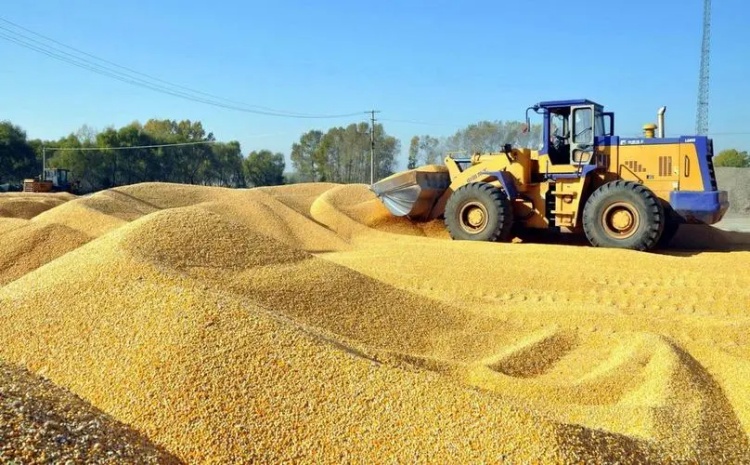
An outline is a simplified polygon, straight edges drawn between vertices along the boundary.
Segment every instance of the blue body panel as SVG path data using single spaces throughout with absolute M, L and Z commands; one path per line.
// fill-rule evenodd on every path
M 670 203 L 675 212 L 682 217 L 685 222 L 692 223 L 716 224 L 726 212 L 729 206 L 727 191 L 674 191 L 670 193 Z
M 537 104 L 541 107 L 546 108 L 554 108 L 574 106 L 585 105 L 593 105 L 601 107 L 602 105 L 587 99 L 572 99 L 570 100 L 548 101 L 540 102 Z
M 497 178 L 500 182 L 509 200 L 513 200 L 518 197 L 518 192 L 515 185 L 512 175 L 506 171 L 482 171 L 481 174 L 491 175 Z

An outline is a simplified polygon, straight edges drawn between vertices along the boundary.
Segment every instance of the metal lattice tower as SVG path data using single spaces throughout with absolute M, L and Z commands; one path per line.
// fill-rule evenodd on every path
M 706 135 L 708 131 L 709 91 L 710 30 L 711 16 L 711 0 L 704 0 L 703 27 L 699 80 L 696 122 L 696 135 Z

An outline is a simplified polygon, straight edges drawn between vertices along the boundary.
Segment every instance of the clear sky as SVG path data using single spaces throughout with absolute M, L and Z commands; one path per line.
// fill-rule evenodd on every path
M 362 112 L 362 116 L 311 120 L 258 115 L 211 106 L 144 89 L 87 71 L 0 39 L 0 117 L 23 127 L 31 138 L 59 138 L 86 124 L 98 129 L 156 118 L 200 120 L 220 140 L 240 140 L 244 154 L 263 147 L 288 154 L 292 144 L 304 132 L 365 120 L 365 110 L 377 109 L 387 132 L 401 140 L 403 152 L 399 167 L 404 167 L 409 140 L 414 134 L 446 135 L 479 120 L 522 120 L 526 106 L 545 99 L 590 98 L 615 111 L 617 134 L 638 136 L 644 123 L 655 122 L 658 107 L 666 104 L 666 135 L 693 134 L 695 124 L 703 0 L 555 1 L 332 1 L 313 2 L 216 0 L 212 2 L 179 1 L 3 0 L 0 17 L 107 60 L 174 83 L 251 105 L 307 114 L 334 114 Z M 714 0 L 712 15 L 710 126 L 717 150 L 730 147 L 750 150 L 750 135 L 724 133 L 750 132 L 750 35 L 746 30 L 750 4 L 745 0 Z M 387 119 L 427 122 L 420 125 Z

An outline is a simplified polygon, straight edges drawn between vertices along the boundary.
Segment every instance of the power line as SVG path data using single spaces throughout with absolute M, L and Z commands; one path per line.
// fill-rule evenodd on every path
M 0 29 L 7 33 L 0 33 L 0 38 L 72 65 L 134 85 L 196 102 L 244 112 L 269 116 L 311 119 L 318 119 L 341 118 L 360 115 L 364 112 L 355 112 L 342 114 L 318 115 L 289 112 L 244 104 L 179 85 L 128 68 L 98 57 L 37 33 L 6 19 L 0 17 L 1 21 L 23 30 L 61 46 L 124 70 L 167 84 L 172 87 L 185 89 L 191 92 L 232 103 L 230 104 L 214 101 L 145 80 L 113 69 L 90 60 L 48 45 L 41 41 L 7 27 L 0 25 Z M 265 108 L 269 111 L 251 109 L 253 108 Z
M 4 18 L 0 17 L 0 20 L 17 28 L 53 43 L 74 51 L 89 57 L 141 76 L 179 88 L 198 94 L 236 104 L 277 113 L 281 113 L 296 114 L 293 112 L 278 110 L 267 107 L 255 105 L 250 105 L 237 101 L 225 98 L 167 81 L 146 73 L 140 72 L 131 68 L 121 65 L 60 42 L 52 38 L 36 32 Z M 297 114 L 305 115 L 302 112 Z
M 115 150 L 129 150 L 134 149 L 155 148 L 179 146 L 185 146 L 205 144 L 212 144 L 219 143 L 219 141 L 198 141 L 196 142 L 192 142 L 168 144 L 147 145 L 135 146 L 105 147 L 82 147 L 78 148 L 68 147 L 43 147 L 47 150 L 58 151 L 92 151 Z

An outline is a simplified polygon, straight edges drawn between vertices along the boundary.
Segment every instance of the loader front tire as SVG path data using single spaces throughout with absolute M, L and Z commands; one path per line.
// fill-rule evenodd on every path
M 450 236 L 455 240 L 490 241 L 495 242 L 508 241 L 513 223 L 512 205 L 503 190 L 489 183 L 471 183 L 460 187 L 448 199 L 445 209 L 445 223 Z
M 604 184 L 593 192 L 586 203 L 583 212 L 583 228 L 588 240 L 595 247 L 621 248 L 642 251 L 650 250 L 656 246 L 663 233 L 666 221 L 664 207 L 652 191 L 641 184 L 628 181 L 619 180 Z

